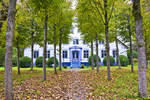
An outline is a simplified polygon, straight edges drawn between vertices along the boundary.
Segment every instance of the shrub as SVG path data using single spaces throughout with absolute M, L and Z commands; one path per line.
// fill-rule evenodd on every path
M 84 69 L 84 65 L 82 63 L 81 68 Z
M 115 62 L 115 61 L 114 57 L 110 56 L 110 66 L 113 66 Z M 104 65 L 107 66 L 107 59 L 106 61 L 107 57 L 105 57 L 103 61 Z
M 123 55 L 120 55 L 119 58 L 120 58 L 120 62 L 121 66 L 127 66 L 129 63 L 129 61 L 127 57 Z
M 54 57 L 52 57 L 48 59 L 47 63 L 48 67 L 53 67 L 54 61 Z M 58 66 L 58 59 L 56 57 L 56 66 Z
M 94 59 L 94 66 L 98 65 L 96 63 L 96 55 L 93 55 Z M 90 56 L 88 60 L 89 64 L 92 65 L 91 58 L 92 60 L 92 56 Z M 98 55 L 99 63 L 101 60 L 99 56 Z
M 35 63 L 37 67 L 43 67 L 43 57 L 39 57 L 37 58 Z
M 67 65 L 62 66 L 66 69 L 67 69 Z
M 29 68 L 31 64 L 31 58 L 27 57 L 22 57 L 20 60 L 20 66 L 23 68 Z
M 137 51 L 134 50 L 133 53 L 133 58 L 137 58 L 136 59 L 138 58 L 138 54 Z M 130 53 L 129 49 L 127 52 L 127 56 L 129 60 L 129 63 L 131 63 Z

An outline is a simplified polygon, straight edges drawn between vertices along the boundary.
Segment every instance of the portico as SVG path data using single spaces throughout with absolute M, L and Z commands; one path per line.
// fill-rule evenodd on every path
M 82 55 L 82 48 L 77 46 L 72 46 L 74 47 L 69 48 L 69 52 L 70 58 L 69 56 L 71 64 L 70 68 L 80 68 L 81 67 Z

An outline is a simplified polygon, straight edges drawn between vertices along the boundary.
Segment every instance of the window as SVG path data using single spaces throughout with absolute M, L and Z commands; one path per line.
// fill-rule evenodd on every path
M 76 40 L 76 44 L 79 44 L 79 40 L 77 38 Z
M 63 58 L 67 58 L 68 54 L 68 52 L 67 51 L 63 51 Z
M 76 42 L 77 41 L 73 40 L 73 44 L 76 44 Z
M 79 44 L 79 40 L 78 39 L 74 39 L 73 42 L 73 44 Z
M 74 19 L 75 23 L 77 21 L 77 17 L 75 17 Z
M 89 51 L 88 50 L 84 50 L 84 58 L 89 58 Z
M 101 56 L 103 59 L 106 55 L 106 51 L 105 50 L 101 50 Z
M 39 56 L 39 51 L 34 51 L 34 58 L 38 58 Z
M 48 42 L 48 45 L 50 45 L 50 42 Z
M 113 56 L 115 59 L 116 56 L 116 52 L 117 54 L 116 50 L 113 50 Z
M 46 56 L 46 58 L 50 58 L 50 51 L 47 51 Z
M 104 44 L 104 41 L 99 41 L 99 44 Z

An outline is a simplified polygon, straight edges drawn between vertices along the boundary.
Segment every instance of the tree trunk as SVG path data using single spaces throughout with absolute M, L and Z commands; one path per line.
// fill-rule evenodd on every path
M 54 24 L 54 38 L 53 36 L 54 44 L 54 74 L 57 74 L 56 66 L 57 68 L 56 63 L 56 26 Z
M 130 56 L 131 62 L 130 60 L 131 64 L 131 72 L 134 72 L 134 68 L 133 55 L 132 42 L 132 36 L 130 22 L 130 16 L 128 14 L 128 28 L 129 32 L 130 44 Z
M 134 0 L 133 3 L 133 13 L 135 21 L 136 35 L 137 42 L 138 56 L 138 86 L 139 96 L 142 97 L 146 97 L 148 95 L 147 88 L 146 72 L 146 61 L 145 48 L 143 36 L 144 35 L 142 23 L 143 23 L 142 20 L 140 5 L 140 0 Z
M 20 50 L 18 42 L 18 39 L 17 42 L 17 67 L 18 75 L 20 75 Z
M 99 71 L 99 59 L 98 46 L 98 35 L 96 33 L 96 60 L 97 70 L 97 74 Z
M 45 13 L 45 19 L 44 32 L 44 44 L 43 57 L 43 80 L 46 80 L 46 59 L 47 45 L 47 26 L 48 16 L 46 11 Z
M 92 70 L 94 70 L 94 59 L 93 50 L 94 52 L 93 47 L 93 39 L 91 42 L 91 60 Z
M 119 54 L 119 50 L 117 37 L 116 35 L 116 52 L 117 60 L 116 58 L 117 64 L 119 69 L 121 69 L 120 61 Z
M 34 32 L 32 32 L 31 37 L 32 41 L 31 42 L 31 71 L 33 71 L 33 62 L 34 50 L 34 43 L 33 38 Z
M 108 4 L 107 0 L 104 0 L 104 5 L 105 19 L 105 30 L 106 44 L 106 48 L 107 62 L 107 79 L 110 80 L 111 80 L 110 67 L 110 57 L 109 50 L 110 52 L 109 41 L 109 27 L 108 23 L 109 25 L 108 20 L 108 15 L 107 8 L 108 10 L 107 6 L 107 2 Z
M 60 34 L 59 39 L 59 70 L 63 70 L 61 68 L 62 63 L 61 65 L 62 61 L 61 58 L 62 58 L 61 54 L 62 46 L 62 30 L 60 28 L 60 32 L 59 36 Z
M 6 36 L 6 41 L 5 56 L 5 100 L 13 100 L 14 98 L 13 92 L 13 88 L 12 73 L 12 54 L 13 40 L 14 36 L 15 22 L 16 6 L 16 0 L 11 0 L 9 1 L 10 3 L 9 2 L 10 6 L 9 4 L 8 17 L 7 29 Z

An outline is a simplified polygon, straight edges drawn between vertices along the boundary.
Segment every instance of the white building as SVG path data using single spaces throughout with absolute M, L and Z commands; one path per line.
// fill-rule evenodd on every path
M 73 25 L 72 34 L 70 34 L 71 40 L 69 44 L 62 44 L 62 64 L 63 66 L 66 65 L 72 68 L 76 67 L 80 67 L 82 64 L 86 66 L 88 66 L 89 65 L 88 60 L 89 56 L 91 55 L 91 51 L 90 44 L 85 43 L 80 34 L 80 30 L 76 27 L 77 25 L 75 22 Z M 102 65 L 103 64 L 103 60 L 106 55 L 105 46 L 104 47 L 104 42 L 100 41 L 99 44 L 99 56 L 101 59 L 101 60 L 100 64 Z M 35 45 L 34 48 L 34 66 L 37 57 L 43 56 L 43 47 L 38 46 L 40 45 Z M 54 57 L 54 49 L 53 45 L 49 44 L 47 44 L 47 59 L 51 57 Z M 115 42 L 111 43 L 110 44 L 110 56 L 113 56 L 116 60 L 116 46 Z M 126 50 L 127 50 L 125 45 L 119 43 L 119 54 L 121 55 L 125 55 L 126 57 L 127 53 Z M 24 54 L 26 56 L 31 57 L 31 48 L 26 48 Z M 57 45 L 57 58 L 59 61 L 59 54 L 58 50 L 59 48 Z M 94 43 L 94 54 L 96 54 L 96 47 Z

